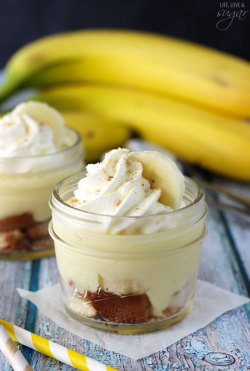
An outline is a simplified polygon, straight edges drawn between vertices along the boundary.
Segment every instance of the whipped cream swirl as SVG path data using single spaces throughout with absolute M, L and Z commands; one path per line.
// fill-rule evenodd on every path
M 30 156 L 42 155 L 52 153 L 58 151 L 54 143 L 54 135 L 50 127 L 43 123 L 36 121 L 26 114 L 18 114 L 14 112 L 6 115 L 0 120 L 0 156 L 3 157 Z
M 37 173 L 46 171 L 52 169 L 57 169 L 61 166 L 66 164 L 67 153 L 61 150 L 76 144 L 77 136 L 74 131 L 66 127 L 64 120 L 61 114 L 53 108 L 42 102 L 33 102 L 29 102 L 20 104 L 11 112 L 0 119 L 0 174 L 16 174 Z
M 141 163 L 130 158 L 132 152 L 126 149 L 117 149 L 107 153 L 104 160 L 100 163 L 88 165 L 86 176 L 78 182 L 78 189 L 74 190 L 75 198 L 70 199 L 68 203 L 77 208 L 88 212 L 113 216 L 121 216 L 132 217 L 147 216 L 164 213 L 173 210 L 169 207 L 164 205 L 158 201 L 161 193 L 160 189 L 151 189 L 149 181 L 142 176 L 143 168 Z M 127 233 L 130 231 L 134 233 L 140 231 L 140 233 L 152 233 L 162 228 L 158 218 L 153 224 L 152 218 L 142 220 L 111 218 L 103 228 L 102 232 L 116 234 L 124 232 Z

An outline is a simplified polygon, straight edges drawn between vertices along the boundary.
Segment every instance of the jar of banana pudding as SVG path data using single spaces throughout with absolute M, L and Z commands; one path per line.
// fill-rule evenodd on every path
M 77 132 L 65 126 L 62 116 L 56 110 L 43 103 L 35 102 L 21 103 L 10 113 L 0 118 L 0 251 L 0 259 L 27 259 L 36 258 L 54 253 L 53 242 L 48 233 L 48 223 L 51 217 L 51 213 L 48 202 L 53 187 L 60 179 L 78 172 L 83 169 L 83 149 L 80 136 Z
M 83 323 L 98 329 L 129 334 L 163 329 L 184 318 L 190 312 L 195 291 L 202 243 L 206 233 L 206 207 L 203 190 L 199 184 L 181 174 L 174 162 L 158 152 L 147 152 L 133 153 L 123 148 L 107 153 L 103 162 L 87 166 L 87 173 L 72 176 L 58 183 L 54 188 L 50 203 L 52 211 L 52 219 L 49 229 L 51 235 L 54 240 L 63 301 L 69 314 Z

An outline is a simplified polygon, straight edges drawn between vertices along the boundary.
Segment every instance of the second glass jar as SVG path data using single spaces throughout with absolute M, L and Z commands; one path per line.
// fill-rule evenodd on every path
M 0 259 L 15 260 L 20 260 L 33 259 L 54 253 L 53 241 L 48 234 L 48 223 L 51 217 L 51 212 L 48 203 L 54 185 L 61 179 L 78 172 L 83 169 L 83 159 L 84 153 L 80 135 L 74 129 L 68 129 L 72 139 L 72 145 L 60 151 L 46 155 L 19 157 L 0 158 L 0 202 L 1 206 L 0 211 Z

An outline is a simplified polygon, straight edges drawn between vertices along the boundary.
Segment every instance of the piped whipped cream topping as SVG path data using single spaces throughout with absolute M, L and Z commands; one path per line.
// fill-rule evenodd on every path
M 114 216 L 120 216 L 133 217 L 153 215 L 171 211 L 172 209 L 158 201 L 161 194 L 161 189 L 151 189 L 149 181 L 144 178 L 142 174 L 143 170 L 142 164 L 138 161 L 132 160 L 131 157 L 132 152 L 126 149 L 119 149 L 108 152 L 102 162 L 95 164 L 91 164 L 87 166 L 87 172 L 86 176 L 78 182 L 78 187 L 74 192 L 75 197 L 67 202 L 74 207 L 92 213 Z M 125 221 L 120 219 L 114 220 L 111 217 L 109 223 L 107 223 L 102 232 L 109 232 L 113 234 L 117 234 L 123 232 L 128 232 L 128 228 L 139 228 L 142 233 L 150 233 L 155 232 L 161 228 L 161 224 L 158 218 L 154 226 L 152 219 L 136 221 L 134 219 Z
M 55 165 L 51 157 L 45 157 L 48 155 L 58 153 L 64 149 L 73 145 L 76 141 L 76 135 L 73 131 L 66 127 L 62 115 L 56 110 L 44 103 L 39 102 L 20 103 L 14 110 L 0 119 L 0 173 L 15 174 L 20 174 L 43 171 L 51 168 Z M 57 165 L 60 166 L 58 158 L 57 159 Z
M 78 189 L 74 191 L 75 196 L 77 200 L 73 201 L 74 205 L 86 211 L 90 212 L 116 216 L 133 216 L 152 215 L 171 210 L 171 209 L 158 201 L 162 190 L 151 189 L 149 181 L 142 176 L 143 169 L 141 162 L 130 160 L 130 151 L 126 149 L 113 150 L 107 153 L 104 160 L 100 163 L 87 165 L 87 176 L 78 182 Z
M 3 157 L 30 156 L 40 155 L 52 153 L 58 150 L 55 145 L 53 140 L 54 138 L 54 134 L 49 126 L 42 122 L 38 122 L 25 113 L 19 115 L 14 112 L 6 115 L 0 120 L 0 156 Z

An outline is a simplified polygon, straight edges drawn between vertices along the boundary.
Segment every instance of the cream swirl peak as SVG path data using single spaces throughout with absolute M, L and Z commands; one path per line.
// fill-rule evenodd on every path
M 168 227 L 169 220 L 168 215 L 170 211 L 185 206 L 183 199 L 185 186 L 184 185 L 184 177 L 173 161 L 166 156 L 156 151 L 131 152 L 127 149 L 119 149 L 108 152 L 102 162 L 88 165 L 86 176 L 79 181 L 72 197 L 66 201 L 71 206 L 89 213 L 86 217 L 86 221 L 81 224 L 82 230 L 86 231 L 90 231 L 94 229 L 95 232 L 111 234 L 149 234 L 166 230 Z M 89 218 L 96 223 L 91 223 L 86 222 Z
M 34 120 L 29 116 L 25 114 L 20 116 L 14 113 L 12 113 L 3 117 L 0 121 L 0 156 L 4 157 L 25 156 L 41 155 L 48 153 L 52 153 L 56 151 L 53 141 L 53 131 L 47 126 Z
M 64 147 L 64 137 L 65 125 L 62 116 L 56 110 L 43 103 L 33 102 L 19 104 L 11 113 L 4 116 L 0 119 L 0 157 L 10 157 L 33 156 L 48 154 L 56 152 Z
M 132 159 L 130 150 L 124 149 L 117 149 L 107 153 L 104 160 L 100 163 L 87 165 L 87 176 L 78 182 L 78 189 L 74 192 L 76 199 L 71 199 L 69 203 L 76 207 L 89 212 L 117 216 L 138 216 L 159 214 L 171 210 L 171 208 L 157 201 L 160 197 L 161 193 L 161 189 L 151 189 L 149 181 L 142 176 L 143 170 L 142 164 L 138 161 Z

